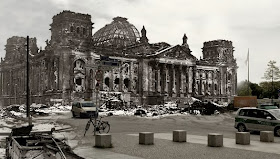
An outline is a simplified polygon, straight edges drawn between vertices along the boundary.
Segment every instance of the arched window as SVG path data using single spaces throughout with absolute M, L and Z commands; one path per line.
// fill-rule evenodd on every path
M 119 78 L 117 78 L 114 80 L 114 84 L 119 84 Z
M 85 62 L 79 59 L 80 60 L 76 60 L 74 64 L 74 69 L 83 70 L 84 68 Z
M 80 28 L 78 26 L 77 28 L 77 34 L 81 33 L 80 32 Z
M 83 35 L 86 35 L 86 29 L 85 28 L 81 29 L 83 30 Z
M 73 32 L 74 31 L 74 27 L 72 26 L 70 26 L 70 32 Z
M 74 77 L 74 81 L 75 91 L 79 92 L 83 92 L 85 89 L 85 66 L 84 68 L 85 62 L 83 60 L 79 59 L 74 62 L 74 71 L 73 69 Z M 89 87 L 90 89 L 90 86 Z
M 229 73 L 228 76 L 228 81 L 230 81 L 232 77 L 231 73 Z
M 128 88 L 129 88 L 130 80 L 127 78 L 125 78 L 124 81 L 125 87 Z
M 109 77 L 106 77 L 105 79 L 105 83 L 109 88 L 110 84 L 110 80 Z
M 83 85 L 82 84 L 82 80 L 83 79 L 79 78 L 74 79 L 77 81 L 75 83 L 79 86 Z

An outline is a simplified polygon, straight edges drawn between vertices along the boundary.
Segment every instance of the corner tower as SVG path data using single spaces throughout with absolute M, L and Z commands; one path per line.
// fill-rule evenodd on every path
M 86 47 L 87 47 L 91 39 L 92 35 L 92 27 L 93 23 L 91 21 L 91 16 L 87 14 L 75 13 L 76 12 L 67 11 L 63 11 L 53 17 L 53 21 L 50 28 L 51 32 L 51 40 L 49 44 L 52 46 L 59 44 L 63 46 L 66 45 L 70 45 L 78 47 L 78 48 L 84 45 Z
M 7 43 L 5 46 L 6 53 L 5 58 L 6 61 L 10 61 L 11 63 L 16 62 L 23 62 L 26 57 L 26 37 L 22 37 L 14 36 L 8 39 L 7 38 Z M 29 39 L 29 44 L 30 52 L 32 55 L 36 55 L 38 52 L 37 41 L 35 37 Z
M 216 99 L 218 99 L 222 102 L 230 102 L 237 93 L 237 71 L 238 67 L 236 61 L 233 54 L 234 50 L 234 48 L 231 41 L 225 40 L 214 40 L 212 41 L 204 42 L 202 50 L 203 54 L 203 59 L 201 59 L 198 63 L 205 71 L 208 66 L 217 68 L 214 72 L 214 83 L 215 87 L 214 92 L 215 90 L 219 98 Z M 217 84 L 217 88 L 216 90 L 216 86 Z M 212 75 L 209 76 L 212 77 Z
M 227 40 L 215 40 L 211 41 L 205 42 L 204 43 L 202 50 L 203 54 L 203 59 L 213 63 L 218 62 L 222 62 L 231 63 L 235 61 L 233 56 L 234 48 L 232 45 L 232 42 Z

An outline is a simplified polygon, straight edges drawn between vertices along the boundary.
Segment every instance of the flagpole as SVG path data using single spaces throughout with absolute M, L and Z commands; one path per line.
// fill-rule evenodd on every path
M 250 94 L 250 87 L 249 74 L 249 47 L 248 49 L 248 53 L 247 57 L 248 63 L 248 97 Z

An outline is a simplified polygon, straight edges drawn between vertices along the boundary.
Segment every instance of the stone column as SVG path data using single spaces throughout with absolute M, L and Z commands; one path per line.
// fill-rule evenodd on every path
M 6 78 L 5 80 L 6 75 L 6 71 L 3 71 L 2 73 L 3 77 L 2 75 L 3 84 L 2 93 L 4 95 L 6 95 L 6 91 L 7 93 L 6 89 L 7 85 L 6 84 Z
M 156 81 L 157 87 L 156 85 L 157 90 L 156 91 L 160 93 L 161 93 L 160 83 L 161 79 L 160 74 L 160 69 L 159 62 L 156 66 Z
M 170 80 L 169 75 L 169 69 L 167 64 L 166 63 L 164 70 L 165 68 L 165 80 L 166 78 L 165 83 L 165 91 L 169 96 L 169 84 Z
M 176 86 L 176 73 L 175 69 L 176 69 L 175 65 L 171 65 L 172 75 L 171 79 L 172 77 L 172 85 L 171 83 L 172 87 L 172 96 L 176 96 L 177 91 Z
M 114 81 L 114 75 L 113 77 L 114 72 L 112 68 L 109 72 L 110 72 L 110 76 L 109 85 L 109 91 L 113 91 Z
M 181 89 L 182 83 L 181 82 L 182 78 L 181 80 L 181 74 L 182 72 L 180 68 L 182 66 L 177 66 L 177 68 L 176 66 L 174 70 L 175 72 L 175 76 L 176 86 L 175 84 L 176 88 L 176 90 L 175 90 L 177 98 L 178 96 L 179 98 L 181 93 Z
M 183 90 L 183 92 L 186 96 L 188 93 L 188 85 L 189 81 L 188 76 L 188 67 L 186 66 L 187 67 L 183 67 L 182 69 L 184 76 L 183 74 L 184 78 L 183 81 L 184 85 Z
M 168 76 L 169 74 L 168 79 L 169 79 L 168 88 L 168 92 L 169 96 L 173 97 L 172 96 L 174 89 L 173 90 L 174 86 L 173 78 L 174 80 L 173 75 L 173 69 L 172 65 L 169 65 L 168 70 Z
M 162 64 L 160 65 L 161 71 L 161 93 L 165 94 L 166 80 L 166 64 Z
M 189 67 L 188 72 L 189 76 L 188 74 L 188 89 L 189 87 L 188 91 L 189 93 L 193 93 L 193 71 L 192 67 Z
M 237 70 L 235 68 L 234 79 L 233 83 L 234 81 L 234 95 L 237 95 Z
M 184 97 L 184 93 L 186 92 L 185 89 L 185 84 L 186 78 L 185 71 L 182 65 L 181 67 L 180 65 L 179 70 L 180 68 L 179 74 L 180 72 L 180 88 L 179 86 L 180 90 L 180 97 Z
M 13 85 L 12 81 L 11 77 L 12 79 L 12 73 L 10 69 L 8 72 L 9 73 L 8 76 L 8 82 L 7 80 L 8 84 L 8 88 L 7 86 L 8 90 L 8 95 L 11 96 L 12 92 L 11 94 L 12 90 L 12 83 Z
M 148 82 L 147 80 L 149 87 L 149 93 L 153 92 L 154 80 L 153 74 L 154 76 L 153 68 L 151 67 L 153 67 L 151 63 L 149 63 L 148 66 Z
M 123 61 L 121 61 L 120 67 L 119 71 L 120 69 L 119 74 L 120 72 L 119 83 L 119 91 L 122 92 L 123 92 L 123 72 L 122 68 L 123 64 Z M 104 77 L 104 76 L 103 75 L 103 77 Z M 103 80 L 104 80 L 104 79 L 103 78 Z
M 150 80 L 151 84 L 151 92 L 156 92 L 156 83 L 157 85 L 156 80 L 156 75 L 157 71 L 154 64 L 152 65 L 151 66 L 151 73 L 150 71 L 151 75 L 151 82 Z
M 141 98 L 141 104 L 145 104 L 145 99 L 148 92 L 148 70 L 149 72 L 148 67 L 148 61 L 145 59 L 141 59 L 139 62 L 139 83 L 140 89 L 139 94 Z
M 2 78 L 2 71 L 0 71 L 0 96 L 2 96 L 2 94 L 3 90 L 2 92 L 3 87 Z

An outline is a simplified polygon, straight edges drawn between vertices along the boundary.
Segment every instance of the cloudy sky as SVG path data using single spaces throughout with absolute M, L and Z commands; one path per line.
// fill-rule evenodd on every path
M 247 56 L 248 48 L 250 53 L 250 81 L 258 83 L 264 80 L 262 78 L 267 66 L 268 61 L 275 60 L 280 68 L 280 61 L 278 47 L 280 43 L 280 0 L 213 0 L 209 1 L 203 0 L 105 0 L 8 0 L 1 0 L 0 7 L 0 19 L 1 23 L 0 28 L 0 57 L 4 57 L 5 53 L 4 46 L 8 38 L 14 36 L 25 36 L 36 37 L 38 42 L 38 47 L 45 47 L 45 41 L 50 38 L 51 33 L 49 29 L 52 22 L 52 17 L 62 11 L 69 10 L 92 15 L 92 21 L 94 24 L 93 34 L 106 24 L 111 23 L 113 17 L 119 16 L 126 17 L 130 23 L 134 24 L 139 32 L 144 24 L 145 26 L 150 43 L 159 42 L 164 41 L 172 45 L 181 44 L 184 32 L 188 37 L 188 43 L 194 56 L 198 58 L 202 55 L 203 42 L 212 40 L 221 39 L 231 40 L 235 48 L 234 56 L 236 57 L 239 68 L 238 71 L 238 82 L 247 79 L 247 68 L 245 61 Z

